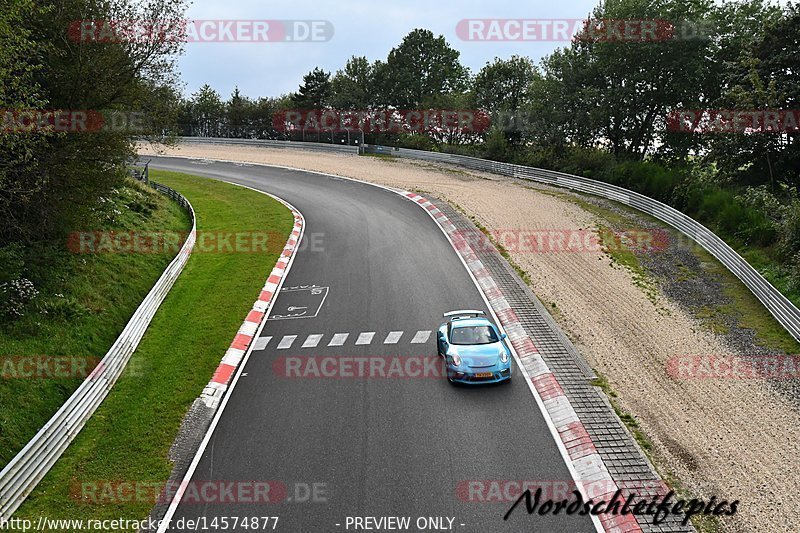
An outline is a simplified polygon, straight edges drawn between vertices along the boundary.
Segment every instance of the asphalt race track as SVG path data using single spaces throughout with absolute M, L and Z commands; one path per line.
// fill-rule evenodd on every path
M 303 213 L 306 223 L 304 240 L 273 309 L 273 317 L 264 328 L 235 388 L 192 479 L 196 481 L 268 480 L 285 487 L 289 501 L 280 503 L 180 504 L 173 518 L 279 516 L 276 531 L 348 531 L 347 517 L 411 517 L 412 532 L 418 517 L 450 517 L 453 531 L 595 531 L 589 517 L 528 515 L 521 504 L 506 523 L 502 519 L 511 504 L 466 502 L 456 492 L 469 480 L 530 480 L 564 482 L 572 479 L 531 393 L 519 372 L 510 385 L 470 388 L 450 386 L 444 378 L 303 378 L 279 376 L 276 370 L 285 356 L 323 357 L 328 356 L 436 356 L 435 333 L 445 311 L 464 308 L 485 309 L 484 302 L 456 253 L 435 223 L 417 206 L 396 194 L 371 185 L 299 171 L 156 156 L 150 166 L 235 182 L 282 197 Z M 316 499 L 306 490 L 316 485 Z

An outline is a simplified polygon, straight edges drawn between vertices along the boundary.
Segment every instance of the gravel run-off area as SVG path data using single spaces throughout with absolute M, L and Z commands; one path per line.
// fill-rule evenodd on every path
M 721 519 L 718 526 L 724 531 L 800 531 L 795 495 L 800 479 L 800 420 L 796 395 L 763 379 L 677 379 L 667 372 L 668 361 L 679 355 L 722 356 L 764 354 L 764 348 L 753 345 L 753 336 L 734 327 L 717 334 L 692 313 L 692 298 L 705 294 L 714 299 L 714 284 L 697 278 L 692 259 L 677 237 L 667 254 L 651 253 L 641 261 L 651 279 L 620 265 L 595 246 L 579 247 L 571 251 L 539 251 L 507 245 L 511 258 L 527 274 L 532 291 L 543 301 L 595 371 L 606 378 L 619 408 L 632 417 L 652 444 L 649 455 L 661 474 L 695 497 L 740 500 L 738 514 Z M 620 224 L 619 220 L 609 221 L 562 191 L 509 178 L 404 160 L 253 147 L 190 144 L 167 150 L 164 154 L 271 164 L 324 172 L 435 195 L 457 206 L 490 232 L 530 232 L 534 230 L 591 231 Z M 675 276 L 673 268 L 659 263 L 674 261 L 679 255 L 685 279 Z M 630 220 L 652 227 L 654 222 L 623 213 Z M 152 146 L 139 146 L 141 155 L 157 154 Z M 680 282 L 695 283 L 694 289 L 680 290 Z

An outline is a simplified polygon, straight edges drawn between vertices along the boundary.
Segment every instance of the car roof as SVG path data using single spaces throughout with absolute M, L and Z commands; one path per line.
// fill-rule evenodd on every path
M 452 328 L 458 327 L 471 326 L 479 326 L 494 325 L 487 318 L 481 317 L 470 317 L 468 318 L 457 318 L 451 319 L 450 323 Z

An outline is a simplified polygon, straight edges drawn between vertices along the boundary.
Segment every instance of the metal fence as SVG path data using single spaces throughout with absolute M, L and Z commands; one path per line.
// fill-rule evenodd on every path
M 139 177 L 155 189 L 178 201 L 189 213 L 193 228 L 178 254 L 170 263 L 142 302 L 110 349 L 94 370 L 54 415 L 0 473 L 0 520 L 9 518 L 46 474 L 80 431 L 104 399 L 125 368 L 157 310 L 186 264 L 194 246 L 196 235 L 195 214 L 189 201 L 176 191 L 164 185 L 148 181 L 146 167 Z
M 448 164 L 543 183 L 609 199 L 637 209 L 654 217 L 674 228 L 696 242 L 715 257 L 739 279 L 763 304 L 778 321 L 796 340 L 800 341 L 800 310 L 719 237 L 694 219 L 665 204 L 633 191 L 599 181 L 564 173 L 459 155 L 401 148 L 369 146 L 364 146 L 367 152 L 387 154 L 398 157 Z M 219 139 L 181 138 L 181 142 L 262 145 L 323 151 L 356 151 L 356 147 L 343 147 L 312 143 Z
M 551 185 L 603 197 L 637 209 L 654 217 L 676 229 L 696 242 L 715 257 L 738 278 L 744 283 L 747 287 L 794 338 L 800 342 L 800 310 L 727 244 L 706 227 L 683 213 L 665 204 L 633 191 L 599 181 L 564 173 L 465 156 L 399 148 L 389 153 L 396 156 L 456 165 L 476 170 L 485 171 Z
M 271 148 L 290 149 L 297 149 L 328 152 L 334 152 L 356 154 L 359 152 L 359 147 L 355 146 L 310 142 L 286 141 L 274 140 L 252 139 L 220 138 L 212 137 L 181 137 L 179 142 L 186 143 L 217 144 L 236 145 L 262 146 Z

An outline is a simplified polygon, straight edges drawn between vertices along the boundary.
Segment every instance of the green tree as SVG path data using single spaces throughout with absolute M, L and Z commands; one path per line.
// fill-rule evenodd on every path
M 297 93 L 291 94 L 291 99 L 294 106 L 299 109 L 323 109 L 329 106 L 332 92 L 330 74 L 319 68 L 315 68 L 303 77 L 303 81 Z
M 360 56 L 352 56 L 347 62 L 343 70 L 338 70 L 331 81 L 331 93 L 330 102 L 332 107 L 336 109 L 359 110 L 368 109 L 373 102 L 374 65 L 369 63 L 366 57 Z
M 590 147 L 596 139 L 596 128 L 598 105 L 589 103 L 600 99 L 599 90 L 592 86 L 593 71 L 590 67 L 590 58 L 587 51 L 572 47 L 557 50 L 542 60 L 541 67 L 542 74 L 535 76 L 531 83 L 530 94 L 530 102 L 526 109 L 527 113 L 526 120 L 527 132 L 534 145 L 541 150 L 553 150 L 556 155 L 563 154 L 567 146 Z
M 716 107 L 744 110 L 796 110 L 800 105 L 800 86 L 797 82 L 797 74 L 800 70 L 800 35 L 800 5 L 788 5 L 779 17 L 775 17 L 771 6 L 764 6 L 757 19 L 764 21 L 764 28 L 739 52 L 740 56 L 736 62 L 728 65 L 724 85 L 727 89 L 716 101 Z M 800 185 L 800 133 L 739 133 L 710 135 L 710 147 L 706 160 L 720 170 L 721 178 L 742 185 L 768 184 L 774 193 L 778 181 L 794 186 Z M 736 13 L 749 21 L 753 17 L 753 5 L 747 4 L 748 10 Z
M 472 85 L 476 103 L 480 108 L 493 113 L 504 111 L 515 112 L 529 103 L 531 85 L 536 75 L 536 68 L 531 58 L 514 55 L 507 60 L 495 58 L 493 62 L 486 64 L 475 77 Z
M 530 105 L 532 85 L 538 75 L 536 67 L 529 58 L 515 55 L 506 60 L 497 58 L 492 62 L 485 65 L 476 76 L 472 84 L 475 102 L 480 109 L 488 111 L 492 116 L 498 127 L 506 132 L 506 138 L 513 146 L 518 144 L 523 140 L 524 120 L 519 114 L 520 110 Z
M 543 61 L 544 81 L 537 89 L 537 107 L 556 110 L 552 115 L 555 120 L 564 119 L 566 142 L 574 142 L 582 146 L 604 146 L 617 157 L 640 159 L 653 152 L 656 145 L 663 142 L 666 126 L 665 117 L 670 110 L 680 107 L 696 108 L 701 104 L 703 95 L 700 91 L 707 77 L 711 38 L 685 38 L 677 28 L 675 39 L 663 39 L 664 35 L 633 42 L 611 38 L 596 38 L 588 32 L 578 37 L 568 49 L 558 51 Z M 676 27 L 681 29 L 681 21 L 701 21 L 711 8 L 712 0 L 665 0 L 658 2 L 647 0 L 608 0 L 598 6 L 587 20 L 588 27 L 601 27 L 609 20 L 667 20 L 676 22 Z
M 242 96 L 237 85 L 226 104 L 227 124 L 227 129 L 226 134 L 232 137 L 241 138 L 250 136 L 250 123 L 252 116 L 252 111 L 253 103 L 246 97 Z
M 380 62 L 375 65 L 376 86 L 381 104 L 399 108 L 412 109 L 422 105 L 426 98 L 434 95 L 465 92 L 468 88 L 469 72 L 459 61 L 459 52 L 451 47 L 443 36 L 436 37 L 430 30 L 416 29 L 406 35 L 399 46 L 392 49 L 388 55 L 386 62 Z
M 221 135 L 225 107 L 219 94 L 206 83 L 191 97 L 191 112 L 197 124 L 198 128 L 196 135 L 204 137 L 216 137 Z
M 5 123 L 0 128 L 0 222 L 0 247 L 21 237 L 28 238 L 30 228 L 26 227 L 24 217 L 26 212 L 36 200 L 37 196 L 43 189 L 44 180 L 37 178 L 38 166 L 35 155 L 44 149 L 47 135 L 38 133 L 18 135 L 5 131 Z M 9 110 L 40 108 L 45 102 L 41 89 L 35 80 L 35 74 L 42 66 L 29 60 L 40 53 L 41 45 L 32 40 L 32 31 L 23 24 L 35 9 L 31 0 L 22 0 L 7 6 L 0 11 L 0 63 L 0 108 L 5 116 Z
M 83 133 L 51 132 L 32 135 L 6 131 L 0 134 L 0 164 L 3 183 L 0 203 L 13 202 L 10 210 L 0 206 L 2 238 L 7 241 L 28 241 L 51 237 L 70 228 L 95 223 L 94 209 L 99 196 L 108 194 L 125 172 L 125 166 L 134 154 L 134 141 L 144 133 L 161 133 L 175 115 L 163 112 L 170 106 L 163 99 L 174 97 L 177 78 L 173 63 L 183 47 L 169 32 L 154 34 L 148 39 L 93 42 L 78 38 L 70 30 L 78 20 L 136 20 L 142 24 L 168 28 L 183 19 L 185 9 L 184 0 L 115 1 L 95 0 L 16 0 L 4 5 L 0 18 L 2 78 L 4 109 L 71 110 L 98 113 L 106 119 L 104 128 Z M 146 131 L 124 126 L 119 119 L 132 119 L 135 113 L 147 113 Z

